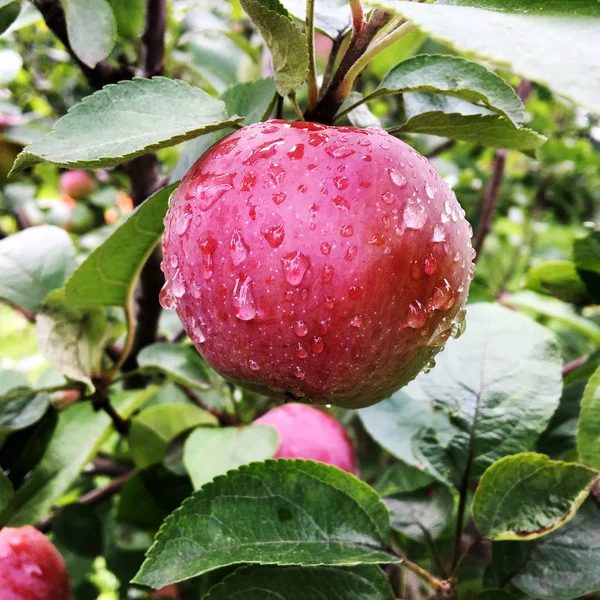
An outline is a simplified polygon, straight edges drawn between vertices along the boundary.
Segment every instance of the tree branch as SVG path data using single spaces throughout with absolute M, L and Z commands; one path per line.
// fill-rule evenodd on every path
M 148 78 L 162 74 L 164 65 L 165 35 L 167 17 L 166 14 L 166 0 L 147 0 L 146 11 L 146 21 L 144 33 L 142 37 L 143 45 L 142 62 L 143 76 Z

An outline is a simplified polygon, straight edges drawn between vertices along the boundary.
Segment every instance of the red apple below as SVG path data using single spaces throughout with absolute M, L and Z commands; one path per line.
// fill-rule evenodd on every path
M 358 475 L 358 467 L 356 454 L 354 448 L 343 427 L 336 419 L 320 410 L 306 405 L 294 403 L 288 403 L 271 410 L 254 422 L 269 425 L 276 429 L 279 435 L 280 442 L 274 458 L 289 458 L 310 459 L 332 465 L 349 472 Z
M 430 364 L 450 336 L 460 335 L 469 284 L 473 274 L 471 229 L 455 196 L 433 166 L 412 148 L 378 128 L 359 129 L 300 122 L 269 121 L 245 127 L 218 142 L 199 159 L 184 178 L 172 200 L 165 221 L 162 267 L 167 281 L 161 295 L 162 307 L 175 309 L 193 342 L 209 364 L 230 380 L 264 393 L 356 408 L 372 404 L 390 396 Z
M 5 600 L 71 600 L 71 585 L 69 576 L 63 559 L 55 547 L 46 536 L 31 526 L 26 526 L 17 529 L 6 527 L 0 530 L 0 599 Z
M 83 170 L 71 170 L 65 172 L 61 175 L 59 185 L 61 193 L 77 200 L 85 198 L 93 192 L 97 186 L 96 182 L 90 174 Z

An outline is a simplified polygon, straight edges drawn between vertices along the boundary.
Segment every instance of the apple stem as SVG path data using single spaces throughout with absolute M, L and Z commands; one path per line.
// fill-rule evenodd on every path
M 314 4 L 315 0 L 306 0 L 306 21 L 305 30 L 308 49 L 308 60 L 309 64 L 307 80 L 308 96 L 307 106 L 308 110 L 314 110 L 318 102 L 318 91 L 315 54 L 314 31 Z
M 288 96 L 292 105 L 296 115 L 299 121 L 304 121 L 305 119 L 301 109 L 297 101 L 295 93 L 292 93 L 288 95 Z
M 349 0 L 349 3 L 352 16 L 352 20 L 353 36 L 360 35 L 365 25 L 364 13 L 361 1 L 359 0 Z

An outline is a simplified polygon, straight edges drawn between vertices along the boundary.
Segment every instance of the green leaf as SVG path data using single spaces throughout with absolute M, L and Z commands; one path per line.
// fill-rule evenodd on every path
M 75 267 L 75 250 L 68 234 L 62 229 L 52 226 L 39 226 L 29 228 L 8 237 L 0 241 L 0 296 L 13 304 L 34 312 L 40 309 L 44 299 L 49 292 L 62 286 Z
M 175 145 L 204 133 L 233 126 L 240 121 L 239 117 L 227 118 L 224 104 L 200 89 L 192 87 L 184 81 L 155 77 L 151 79 L 135 79 L 106 86 L 70 109 L 68 113 L 58 121 L 52 131 L 24 149 L 17 159 L 13 168 L 13 173 L 44 160 L 66 168 L 77 167 L 87 168 L 114 166 L 150 151 Z
M 13 431 L 23 429 L 37 422 L 44 416 L 49 404 L 49 396 L 45 393 L 36 393 L 28 388 L 18 387 L 6 391 L 11 393 L 22 392 L 22 395 L 9 399 L 0 399 L 0 438 L 5 435 Z
M 68 37 L 70 44 L 78 58 L 89 67 L 93 68 L 99 62 L 109 56 L 115 44 L 116 38 L 116 21 L 110 4 L 105 0 L 61 0 L 64 10 L 66 20 Z
M 572 519 L 589 494 L 591 485 L 600 477 L 597 472 L 582 465 L 550 460 L 547 456 L 533 453 L 523 453 L 512 456 L 507 456 L 493 464 L 482 476 L 473 500 L 473 518 L 483 536 L 493 540 L 524 540 L 537 538 L 556 530 Z
M 517 128 L 508 119 L 492 114 L 462 114 L 464 105 L 460 105 L 461 112 L 448 112 L 458 107 L 456 102 L 449 106 L 444 106 L 441 111 L 432 110 L 432 102 L 448 104 L 448 100 L 442 96 L 434 97 L 430 94 L 420 93 L 406 94 L 404 98 L 408 120 L 401 126 L 391 129 L 392 133 L 399 131 L 404 132 L 430 134 L 493 147 L 524 151 L 536 149 L 545 142 L 546 138 L 533 130 L 523 127 Z M 429 106 L 426 111 L 423 106 L 422 97 L 426 97 Z M 474 111 L 478 113 L 482 110 L 471 104 Z
M 56 290 L 48 295 L 42 310 L 38 315 L 36 321 L 36 339 L 40 351 L 49 363 L 69 378 L 92 385 L 91 376 L 99 374 L 107 327 L 106 315 L 104 309 L 92 309 L 84 310 L 70 306 L 65 299 L 64 290 Z
M 9 525 L 18 526 L 35 523 L 47 514 L 55 502 L 68 488 L 72 482 L 96 453 L 113 429 L 110 417 L 104 412 L 95 412 L 90 402 L 76 403 L 60 414 L 59 421 L 51 440 L 40 463 L 26 481 L 17 491 L 8 509 L 11 514 Z M 137 392 L 122 392 L 111 396 L 111 403 L 122 418 L 127 418 L 147 401 L 156 391 L 156 387 L 151 387 Z
M 535 540 L 524 542 L 497 542 L 492 545 L 493 560 L 491 570 L 498 583 L 504 585 L 508 582 L 532 598 L 562 598 L 567 599 L 580 597 L 600 589 L 600 508 L 593 499 L 589 498 L 571 521 L 550 535 Z
M 138 364 L 144 371 L 153 372 L 162 372 L 175 381 L 183 385 L 199 389 L 208 389 L 210 385 L 210 378 L 206 364 L 194 347 L 187 345 L 183 345 L 167 343 L 155 343 L 143 349 L 138 356 Z
M 197 428 L 187 439 L 184 446 L 183 462 L 192 480 L 195 489 L 199 489 L 216 477 L 241 466 L 253 462 L 263 461 L 272 457 L 275 453 L 279 444 L 279 438 L 276 430 L 270 426 L 258 424 L 245 427 L 229 427 L 213 429 L 207 428 Z
M 507 305 L 516 307 L 517 309 L 532 313 L 549 317 L 579 332 L 594 341 L 595 343 L 600 344 L 600 326 L 593 321 L 577 314 L 572 306 L 560 300 L 540 295 L 530 291 L 523 291 L 511 295 L 503 301 Z
M 308 49 L 304 34 L 293 22 L 286 11 L 278 0 L 240 0 L 240 3 L 262 36 L 271 54 L 274 73 L 279 94 L 283 96 L 293 93 L 305 82 L 308 70 Z
M 329 465 L 307 461 L 279 459 L 243 466 L 220 477 L 197 492 L 165 521 L 134 582 L 156 588 L 202 574 L 220 567 L 242 563 L 317 566 L 345 566 L 397 562 L 396 558 L 386 552 L 390 536 L 388 511 L 378 496 L 370 487 L 353 476 Z M 254 519 L 247 515 L 260 515 Z
M 575 240 L 573 250 L 574 258 L 577 270 L 580 277 L 584 281 L 588 291 L 596 304 L 600 302 L 600 230 L 594 230 L 585 237 L 582 237 Z
M 71 551 L 79 555 L 91 558 L 101 555 L 103 550 L 102 543 L 102 523 L 95 507 L 78 503 L 65 505 L 52 520 L 52 531 L 58 541 Z
M 439 483 L 420 490 L 395 495 L 384 500 L 391 512 L 391 522 L 392 528 L 409 538 L 422 543 L 427 543 L 429 539 L 435 539 L 441 535 L 452 518 L 454 506 L 454 498 L 452 492 L 448 486 Z
M 347 0 L 319 0 L 315 2 L 314 13 L 314 20 L 315 28 L 324 33 L 332 39 L 339 37 L 349 30 L 351 26 L 351 14 L 349 5 Z M 290 13 L 301 21 L 305 21 L 306 17 L 306 0 L 282 0 L 282 3 Z
M 390 496 L 420 490 L 430 485 L 435 482 L 435 478 L 427 472 L 400 462 L 395 462 L 386 470 L 378 481 L 375 487 L 376 491 L 382 496 Z
M 118 35 L 130 39 L 134 40 L 140 36 L 144 28 L 146 12 L 146 4 L 145 0 L 128 0 L 126 3 L 121 0 L 108 0 L 113 12 L 116 22 Z
M 232 600 L 238 598 L 246 600 L 264 600 L 268 598 L 287 600 L 393 600 L 395 596 L 385 575 L 379 567 L 374 565 L 363 565 L 352 568 L 326 567 L 309 568 L 305 567 L 240 567 L 221 582 L 212 587 L 201 600 Z
M 4 512 L 10 503 L 14 495 L 14 489 L 12 484 L 9 478 L 0 469 L 0 515 Z
M 273 108 L 277 92 L 275 83 L 272 78 L 264 78 L 251 82 L 247 82 L 239 83 L 229 88 L 222 94 L 221 99 L 225 103 L 227 114 L 232 115 L 239 114 L 244 116 L 243 124 L 248 125 L 265 120 L 268 116 Z
M 27 378 L 22 372 L 9 369 L 0 369 L 0 396 L 15 388 L 22 387 L 28 387 L 29 383 Z
M 444 352 L 436 357 L 437 365 L 429 374 L 421 374 L 415 381 L 390 399 L 358 412 L 371 436 L 393 454 L 408 463 L 424 465 L 429 470 L 459 485 L 467 471 L 470 479 L 478 479 L 491 464 L 504 456 L 530 450 L 539 436 L 545 429 L 559 403 L 562 383 L 562 363 L 558 346 L 551 332 L 525 316 L 495 304 L 478 303 L 470 306 L 467 313 L 467 329 L 459 339 L 448 343 Z
M 547 261 L 536 267 L 532 267 L 527 274 L 526 287 L 533 291 L 551 295 L 566 302 L 572 302 L 578 304 L 585 304 L 589 299 L 589 295 L 585 284 L 582 280 L 577 271 L 575 263 L 571 261 Z
M 437 92 L 453 96 L 474 104 L 480 104 L 495 112 L 499 113 L 511 120 L 516 127 L 524 118 L 524 106 L 512 87 L 496 74 L 483 66 L 463 58 L 447 55 L 429 55 L 425 54 L 412 57 L 394 67 L 384 78 L 376 89 L 366 100 L 380 96 L 409 92 Z
M 372 4 L 392 11 L 412 21 L 422 30 L 459 51 L 471 53 L 508 68 L 525 78 L 540 83 L 596 112 L 600 111 L 600 58 L 595 46 L 600 34 L 600 5 L 594 0 L 578 0 L 577 6 L 572 2 L 566 4 L 560 0 L 533 0 L 529 2 L 512 1 L 510 6 L 514 12 L 498 12 L 486 9 L 508 6 L 505 2 L 487 2 L 479 0 L 452 1 L 452 5 L 424 4 L 398 0 L 375 0 Z M 460 6 L 456 4 L 466 4 L 475 6 Z
M 598 368 L 587 383 L 581 402 L 581 410 L 578 424 L 577 435 L 577 450 L 581 461 L 597 469 L 600 469 L 600 368 Z
M 149 255 L 159 241 L 164 229 L 163 219 L 168 207 L 169 196 L 177 187 L 176 183 L 160 190 L 148 199 L 102 244 L 94 250 L 72 275 L 65 285 L 66 297 L 71 305 L 79 307 L 116 306 L 126 306 L 140 271 Z
M 6 31 L 13 23 L 19 15 L 21 8 L 20 2 L 11 0 L 0 0 L 0 35 Z
M 201 425 L 218 425 L 218 421 L 211 413 L 192 404 L 174 403 L 150 406 L 132 420 L 129 436 L 129 443 L 132 456 L 137 466 L 143 468 L 153 465 L 162 461 L 170 441 L 186 430 L 192 429 Z

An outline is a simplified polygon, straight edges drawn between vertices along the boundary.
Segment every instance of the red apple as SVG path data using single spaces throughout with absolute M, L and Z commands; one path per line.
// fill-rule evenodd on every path
M 77 200 L 87 197 L 90 194 L 96 189 L 96 182 L 89 173 L 83 170 L 71 170 L 65 172 L 61 175 L 59 185 L 61 193 Z
M 27 526 L 19 528 L 10 528 L 6 527 L 0 530 L 0 599 L 5 600 L 71 600 L 71 585 L 69 576 L 63 559 L 55 547 L 46 536 L 31 526 Z
M 203 155 L 187 173 L 172 200 L 165 222 L 163 270 L 167 281 L 161 295 L 162 307 L 175 309 L 194 344 L 209 363 L 228 379 L 265 393 L 355 408 L 377 403 L 411 380 L 430 363 L 450 336 L 460 334 L 469 284 L 473 271 L 471 229 L 455 196 L 431 164 L 412 148 L 378 128 L 333 127 L 309 122 L 290 123 L 278 120 L 248 126 L 219 141 Z
M 179 595 L 178 588 L 176 584 L 171 584 L 152 593 L 152 598 L 161 599 L 170 599 L 179 600 Z
M 331 416 L 316 408 L 301 404 L 293 403 L 288 403 L 271 410 L 254 422 L 269 425 L 276 429 L 279 435 L 279 445 L 274 458 L 291 458 L 310 459 L 332 465 L 354 474 L 358 474 L 357 458 L 352 444 L 341 424 Z

